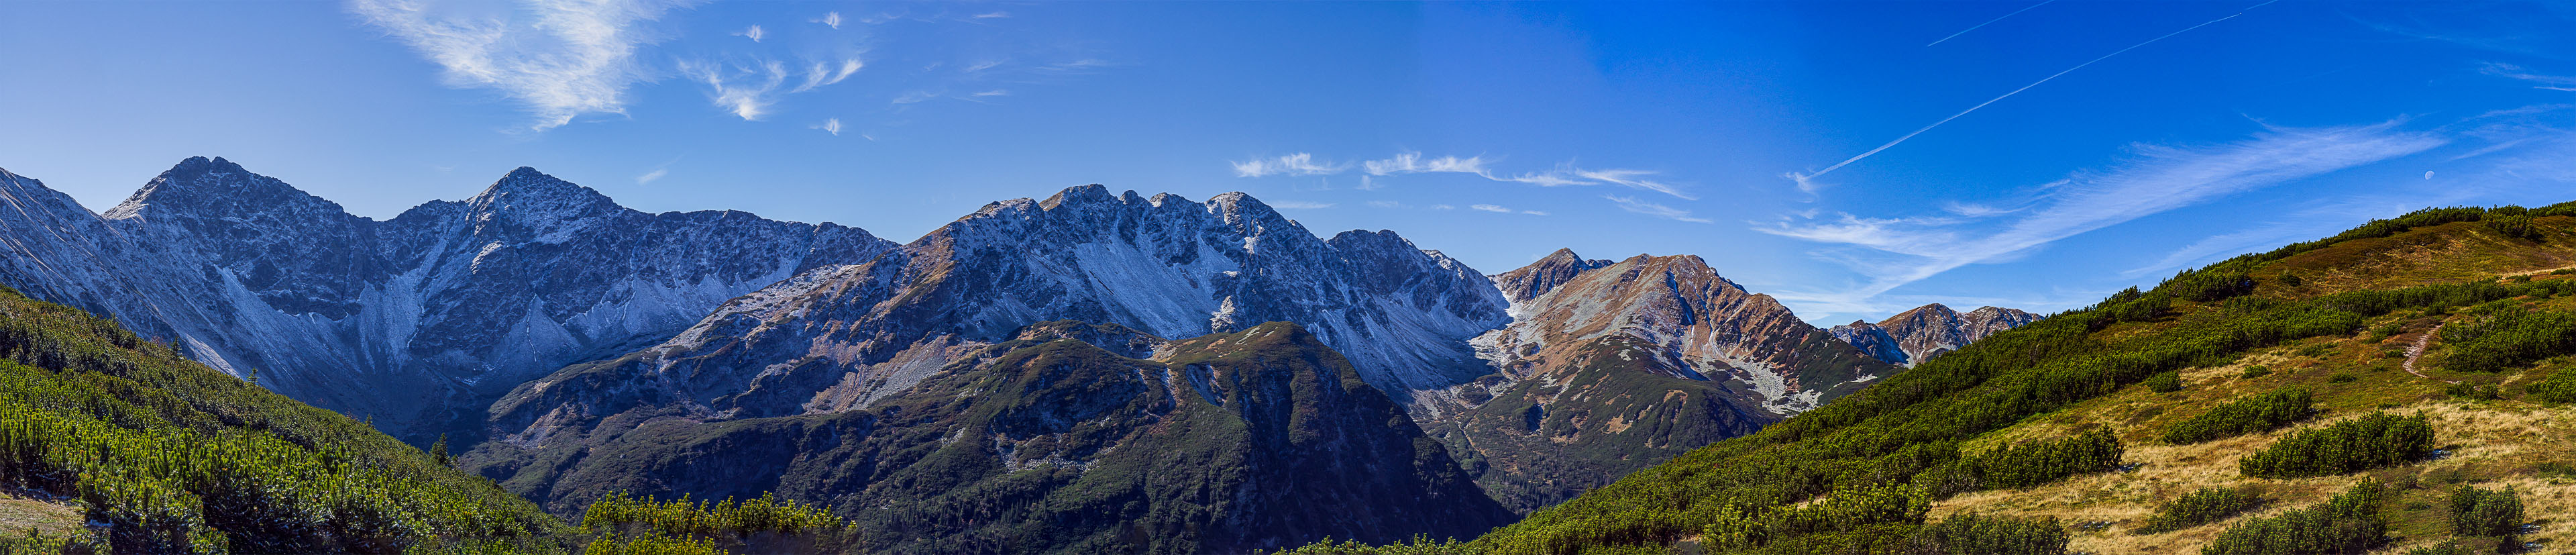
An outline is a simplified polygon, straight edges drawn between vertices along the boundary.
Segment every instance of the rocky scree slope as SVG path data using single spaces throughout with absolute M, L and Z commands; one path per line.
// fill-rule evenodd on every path
M 1744 435 L 1897 371 L 1805 323 L 1769 296 L 1752 293 L 1722 277 L 1697 256 L 1638 256 L 1623 261 L 1587 260 L 1563 249 L 1533 265 L 1495 277 L 1515 297 L 1513 324 L 1475 339 L 1479 351 L 1499 372 L 1447 391 L 1438 401 L 1455 405 L 1429 420 L 1434 433 L 1450 443 L 1496 499 L 1524 511 L 1552 504 L 1630 472 L 1719 440 Z

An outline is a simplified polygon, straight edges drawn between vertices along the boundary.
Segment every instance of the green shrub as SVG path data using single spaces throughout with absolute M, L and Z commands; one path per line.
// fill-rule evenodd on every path
M 2097 429 L 2077 436 L 2057 440 L 2035 442 L 2001 448 L 1974 458 L 1984 485 L 1993 488 L 2026 488 L 2051 482 L 2077 474 L 2115 470 L 2120 466 L 2125 449 L 2121 442 L 2107 429 Z
M 2383 492 L 2377 482 L 2367 480 L 2322 503 L 2269 517 L 2249 520 L 2228 528 L 2202 549 L 2202 555 L 2255 555 L 2360 554 L 2384 542 L 2387 522 L 2378 509 Z
M 1408 541 L 1395 542 L 1382 546 L 1364 543 L 1356 540 L 1344 540 L 1339 543 L 1328 537 L 1309 545 L 1278 551 L 1275 555 L 1473 555 L 1480 552 L 1470 548 L 1468 543 L 1452 538 L 1445 540 L 1433 540 L 1424 535 L 1417 535 Z M 1270 552 L 1255 549 L 1254 555 L 1270 555 Z
M 1913 542 L 1917 553 L 1930 554 L 1986 555 L 2056 555 L 2066 553 L 2070 535 L 2054 517 L 2027 518 L 1987 517 L 1971 511 L 1946 518 L 1939 522 L 1925 525 L 1915 532 Z
M 2260 499 L 2252 494 L 2238 489 L 2225 487 L 2211 487 L 2185 494 L 2172 501 L 2159 505 L 2147 524 L 2135 532 L 2141 534 L 2161 533 L 2188 528 L 2219 521 L 2253 508 L 2260 503 Z
M 582 555 L 721 555 L 726 552 L 719 549 L 708 540 L 700 539 L 675 538 L 651 534 L 621 535 L 611 533 L 604 535 L 592 541 L 582 551 Z
M 2159 285 L 2155 291 L 2170 294 L 2175 297 L 2198 302 L 2218 301 L 2252 292 L 2256 284 L 2242 271 L 2220 271 L 2194 270 L 2181 273 Z
M 2538 229 L 2532 226 L 2532 217 L 2521 215 L 2490 217 L 2483 222 L 2487 228 L 2497 233 L 2508 237 L 2528 239 L 2537 239 L 2541 236 Z
M 2149 376 L 2143 383 L 2151 390 L 2160 393 L 2169 393 L 2183 390 L 2183 384 L 2177 372 L 2168 371 Z
M 2525 389 L 2532 399 L 2555 403 L 2576 403 L 2576 367 L 2558 371 L 2545 380 L 2527 385 Z
M 2525 519 L 2524 507 L 2516 492 L 2510 487 L 2499 490 L 2490 490 L 2464 485 L 2455 490 L 2448 499 L 2449 518 L 2455 535 L 2466 537 L 2506 537 L 2519 535 Z
M 2271 370 L 2265 365 L 2250 365 L 2243 369 L 2240 374 L 2240 378 L 2258 378 L 2271 374 Z
M 431 456 L 342 415 L 303 404 L 191 361 L 162 343 L 144 340 L 108 321 L 76 310 L 0 292 L 0 489 L 80 500 L 86 520 L 106 524 L 94 538 L 65 538 L 67 546 L 103 544 L 120 553 L 381 553 L 446 550 L 471 545 L 507 545 L 518 551 L 560 551 L 569 548 L 568 526 L 488 481 L 439 465 Z
M 2371 336 L 2370 341 L 2375 342 L 2379 342 L 2401 334 L 2405 331 L 2401 323 L 2391 323 L 2371 329 Z
M 2488 311 L 2471 321 L 2445 326 L 2441 339 L 2452 347 L 2443 362 L 2444 369 L 2465 372 L 2496 372 L 2564 354 L 2576 353 L 2576 314 L 2553 311 L 2535 311 L 2516 305 Z
M 1894 523 L 1921 523 L 1928 512 L 1932 498 L 1923 488 L 1882 484 L 1842 488 L 1814 502 L 1791 507 L 1747 510 L 1734 505 L 1719 506 L 1703 530 L 1703 544 L 1718 549 L 1747 549 L 1767 545 L 1778 539 L 1820 533 L 1848 531 L 1879 524 Z
M 2327 343 L 2320 343 L 2300 348 L 2296 353 L 2300 356 L 2314 358 L 2322 357 L 2328 354 L 2332 349 L 2332 345 Z
M 2359 377 L 2349 373 L 2338 372 L 2329 376 L 2329 383 L 2349 383 L 2358 381 Z
M 2219 405 L 2202 414 L 2172 425 L 2163 436 L 2163 442 L 2180 445 L 2272 430 L 2309 417 L 2314 403 L 2312 395 L 2306 389 L 2288 388 L 2269 392 Z
M 2463 382 L 2447 385 L 2444 391 L 2446 395 L 2456 398 L 2479 400 L 2496 400 L 2500 399 L 2499 387 Z
M 2375 413 L 2325 427 L 2294 432 L 2264 450 L 2240 459 L 2240 470 L 2244 476 L 2262 478 L 2287 478 L 2334 475 L 2413 462 L 2430 453 L 2433 431 L 2423 415 L 2400 417 L 2384 413 Z

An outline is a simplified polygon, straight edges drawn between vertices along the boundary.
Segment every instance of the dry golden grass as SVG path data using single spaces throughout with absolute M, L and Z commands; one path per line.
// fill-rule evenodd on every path
M 2398 486 L 2389 504 L 2395 548 L 2424 544 L 2449 535 L 2440 499 L 2458 484 L 2517 488 L 2541 530 L 2525 538 L 2557 546 L 2576 542 L 2576 479 L 2538 475 L 2534 468 L 2543 462 L 2576 463 L 2576 406 L 2544 407 L 2519 401 L 2459 402 L 2439 395 L 2440 383 L 2399 372 L 2370 372 L 2359 382 L 2332 385 L 2321 378 L 2352 364 L 2329 354 L 2335 362 L 2300 370 L 2294 346 L 2259 353 L 2227 366 L 2184 370 L 2185 391 L 2161 394 L 2137 386 L 1981 437 L 1966 448 L 1972 451 L 2040 439 L 2060 437 L 2097 427 L 2110 426 L 2129 446 L 2126 460 L 2143 465 L 2135 472 L 2086 475 L 2027 490 L 1984 491 L 1960 495 L 1934 505 L 1934 518 L 1969 510 L 1998 515 L 2055 517 L 2069 524 L 2112 522 L 2106 531 L 2077 531 L 2069 549 L 2103 555 L 2191 553 L 2234 522 L 2317 503 L 2369 476 Z M 2288 480 L 2251 479 L 2240 476 L 2236 461 L 2293 431 L 2327 425 L 2380 410 L 2428 416 L 2436 431 L 2436 445 L 2456 447 L 2450 458 L 2352 475 Z M 2162 445 L 2155 440 L 2166 426 L 2229 399 L 2287 384 L 2303 385 L 2317 392 L 2325 415 L 2281 430 L 2187 445 Z M 2156 506 L 2189 492 L 2208 487 L 2240 487 L 2259 492 L 2267 504 L 2255 511 L 2218 523 L 2159 534 L 2131 534 L 2150 518 Z M 2246 365 L 2271 365 L 2276 373 L 2262 378 L 2239 378 Z M 2364 342 L 2365 337 L 2334 339 L 2338 343 Z
M 17 497 L 0 497 L 0 533 L 15 537 L 25 537 L 31 529 L 40 531 L 53 536 L 67 535 L 80 531 L 85 524 L 80 509 L 67 505 Z

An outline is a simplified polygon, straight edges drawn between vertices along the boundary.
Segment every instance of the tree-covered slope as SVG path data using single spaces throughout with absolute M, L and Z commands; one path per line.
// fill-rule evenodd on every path
M 573 540 L 565 524 L 490 482 L 444 467 L 444 456 L 424 453 L 342 415 L 300 403 L 183 358 L 171 348 L 69 307 L 32 300 L 0 287 L 0 488 L 29 512 L 77 512 L 86 525 L 37 524 L 51 533 L 33 538 L 26 529 L 0 530 L 11 538 L 0 549 L 105 550 L 121 553 L 364 553 L 471 551 L 561 552 Z
M 2559 272 L 2576 232 L 2576 204 L 2537 209 L 2439 209 L 2374 223 L 2333 238 L 2232 259 L 1976 342 L 1825 406 L 1647 469 L 1467 543 L 1435 547 L 1467 553 L 1659 553 L 1676 548 L 1714 552 L 1825 553 L 2321 553 L 2400 548 L 2446 540 L 2470 547 L 2529 541 L 2566 542 L 2574 528 L 2561 517 L 2522 526 L 2549 514 L 2576 514 L 2576 493 L 2567 485 L 2576 384 L 2567 356 L 2576 349 L 2576 282 Z M 1316 545 L 1309 552 L 1372 551 L 1364 545 Z M 2258 399 L 2288 407 L 2227 405 Z M 2259 396 L 2294 387 L 2308 395 Z

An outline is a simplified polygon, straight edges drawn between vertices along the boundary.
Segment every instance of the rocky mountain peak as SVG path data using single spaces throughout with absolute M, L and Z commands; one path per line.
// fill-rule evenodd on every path
M 574 204 L 615 203 L 611 199 L 591 188 L 560 179 L 530 167 L 523 166 L 513 170 L 467 201 L 478 206 L 506 207 L 515 202 L 542 202 L 556 204 Z
M 1493 280 L 1511 302 L 1521 302 L 1544 294 L 1584 272 L 1608 266 L 1614 263 L 1610 260 L 1585 260 L 1570 249 L 1561 248 L 1525 267 L 1494 276 Z
M 1933 303 L 1897 314 L 1874 324 L 1862 321 L 1833 328 L 1830 333 L 1880 360 L 1910 366 L 1987 336 L 2038 320 L 2039 316 L 2020 310 L 1987 306 L 1964 314 L 1942 304 Z
M 274 178 L 253 173 L 224 158 L 190 157 L 159 174 L 117 206 L 102 215 L 111 219 L 169 215 L 211 218 L 247 218 L 255 214 L 282 212 L 305 213 L 309 215 L 345 214 L 340 205 L 314 196 Z
M 1098 184 L 1087 184 L 1067 188 L 1048 198 L 1039 202 L 1041 208 L 1052 210 L 1068 205 L 1078 206 L 1117 203 L 1123 199 L 1119 196 L 1109 193 L 1106 187 Z M 1131 197 L 1135 194 L 1131 191 L 1126 195 Z
M 1221 216 L 1225 223 L 1242 227 L 1248 225 L 1267 227 L 1287 223 L 1287 219 L 1271 207 L 1246 193 L 1240 192 L 1228 192 L 1211 197 L 1205 204 L 1211 213 Z
M 625 208 L 594 189 L 569 182 L 528 167 L 520 167 L 510 172 L 478 194 L 464 201 L 468 210 L 473 213 L 477 230 L 485 235 L 515 236 L 522 235 L 540 242 L 559 242 L 566 234 L 587 228 L 606 219 L 643 213 Z

